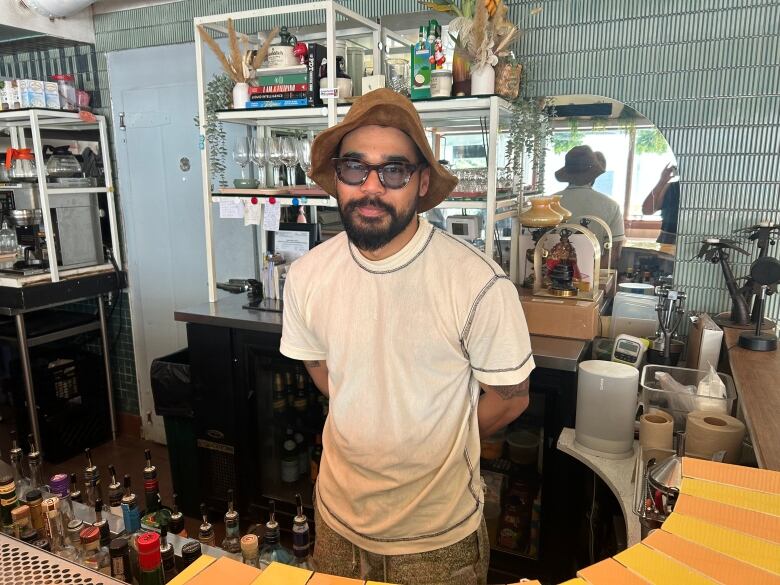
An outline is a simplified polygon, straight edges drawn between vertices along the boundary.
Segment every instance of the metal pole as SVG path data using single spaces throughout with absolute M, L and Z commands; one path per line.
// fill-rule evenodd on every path
M 20 358 L 27 402 L 30 421 L 30 426 L 37 446 L 40 452 L 44 452 L 40 438 L 35 397 L 29 357 L 29 349 L 27 343 L 27 337 L 23 313 L 19 313 L 14 316 L 16 327 Z
M 117 436 L 115 411 L 113 397 L 113 388 L 111 374 L 108 332 L 103 295 L 98 295 L 98 301 L 99 313 L 102 348 L 106 378 L 107 391 L 112 435 L 112 439 L 116 440 Z M 122 294 L 121 291 L 117 294 Z
M 41 208 L 44 224 L 51 282 L 56 282 L 60 281 L 57 259 L 57 250 L 60 244 L 56 240 L 51 213 L 45 164 L 44 163 L 43 149 L 40 132 L 40 128 L 37 111 L 30 110 L 30 121 L 34 156 L 38 164 L 36 165 Z
M 491 97 L 489 100 L 489 113 L 487 165 L 487 186 L 486 209 L 485 236 L 485 253 L 492 261 L 494 253 L 495 223 L 496 210 L 497 200 L 496 190 L 497 184 L 496 178 L 497 170 L 497 155 L 496 157 L 499 115 L 498 110 L 498 97 Z

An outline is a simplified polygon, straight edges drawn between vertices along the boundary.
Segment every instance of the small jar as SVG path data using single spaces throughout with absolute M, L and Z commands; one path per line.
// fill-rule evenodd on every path
M 69 74 L 58 74 L 51 76 L 51 79 L 58 84 L 58 90 L 60 101 L 60 106 L 62 110 L 73 111 L 78 111 L 78 107 L 77 94 L 75 86 L 75 79 L 73 75 Z
M 441 97 L 450 97 L 452 90 L 452 72 L 445 69 L 435 69 L 431 71 L 431 79 L 430 86 L 432 98 Z

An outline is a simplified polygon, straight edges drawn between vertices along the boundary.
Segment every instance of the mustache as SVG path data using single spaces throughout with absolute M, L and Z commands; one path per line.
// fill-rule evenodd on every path
M 348 213 L 352 212 L 361 207 L 374 207 L 382 210 L 394 216 L 395 214 L 395 209 L 391 206 L 379 198 L 373 197 L 365 197 L 363 198 L 349 202 L 344 208 L 344 212 Z

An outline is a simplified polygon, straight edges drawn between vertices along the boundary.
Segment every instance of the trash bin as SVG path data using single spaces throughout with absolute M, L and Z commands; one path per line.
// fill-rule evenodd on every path
M 200 497 L 198 483 L 198 468 L 193 393 L 190 372 L 189 349 L 183 349 L 172 354 L 153 360 L 150 369 L 151 382 L 155 413 L 163 417 L 167 441 L 174 492 L 178 495 L 177 501 L 179 508 L 185 515 L 198 518 L 200 514 L 199 509 Z

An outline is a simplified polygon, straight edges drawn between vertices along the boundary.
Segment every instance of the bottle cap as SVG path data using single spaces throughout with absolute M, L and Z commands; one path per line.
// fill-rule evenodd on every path
M 129 551 L 129 546 L 127 537 L 117 537 L 110 542 L 109 549 L 109 553 L 111 557 L 117 557 L 122 556 Z
M 93 526 L 89 526 L 82 529 L 79 534 L 82 543 L 87 544 L 98 541 L 100 537 L 100 531 L 98 527 Z
M 8 484 L 14 484 L 14 480 L 13 476 L 9 475 L 5 475 L 5 476 L 0 477 L 0 486 L 4 486 Z
M 43 500 L 42 507 L 44 512 L 47 516 L 52 517 L 56 516 L 59 510 L 59 500 L 56 496 Z
M 201 544 L 197 541 L 191 540 L 183 545 L 181 549 L 181 553 L 182 559 L 186 564 L 190 564 L 196 559 L 201 556 Z
M 41 539 L 37 540 L 32 543 L 35 547 L 48 551 L 50 551 L 50 541 L 47 539 Z
M 26 505 L 22 505 L 18 507 L 11 510 L 11 516 L 14 523 L 18 522 L 26 517 L 30 516 L 30 507 Z
M 257 553 L 258 549 L 258 537 L 254 534 L 247 534 L 240 539 L 240 545 L 242 553 L 246 554 Z
M 138 554 L 139 564 L 142 570 L 152 570 L 161 565 L 160 542 L 160 536 L 155 532 L 145 532 L 138 536 L 136 540 L 136 544 L 138 549 Z
M 60 497 L 64 497 L 68 495 L 70 490 L 70 477 L 66 474 L 56 474 L 50 478 L 49 484 L 51 493 Z
M 31 490 L 26 493 L 26 501 L 29 503 L 35 503 L 37 499 L 38 500 L 41 500 L 42 498 L 41 492 L 38 490 Z

